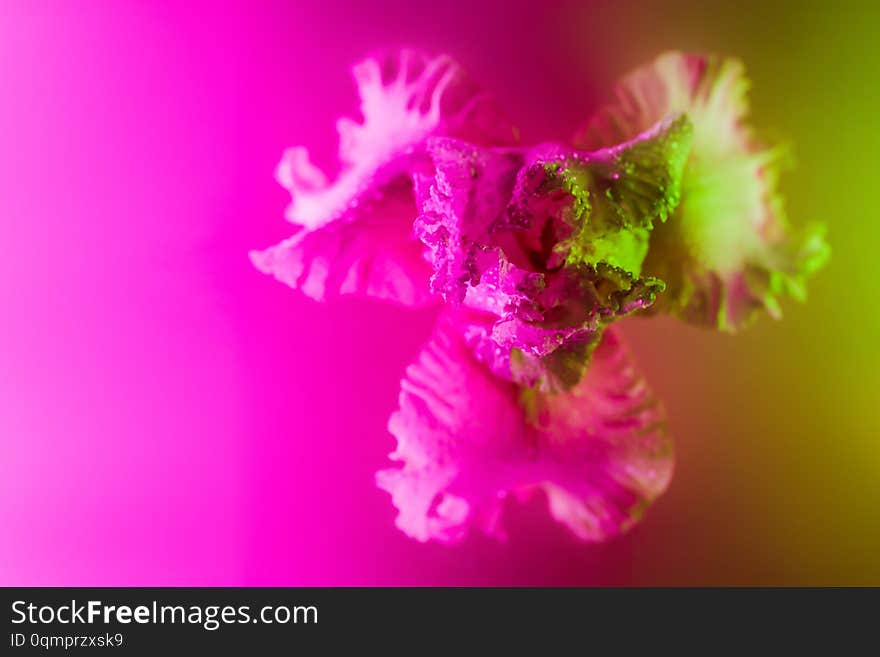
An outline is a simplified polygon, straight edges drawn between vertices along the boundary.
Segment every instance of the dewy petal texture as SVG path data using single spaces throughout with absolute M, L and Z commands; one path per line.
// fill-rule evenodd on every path
M 397 525 L 406 534 L 421 541 L 455 542 L 463 537 L 471 524 L 491 534 L 504 536 L 498 523 L 504 499 L 511 495 L 521 497 L 543 490 L 552 516 L 583 540 L 599 541 L 626 530 L 637 521 L 648 504 L 664 491 L 672 475 L 673 453 L 662 410 L 631 363 L 615 332 L 608 330 L 596 348 L 589 369 L 578 385 L 565 394 L 544 394 L 498 378 L 478 362 L 462 340 L 457 318 L 445 317 L 402 382 L 398 409 L 388 424 L 398 443 L 392 459 L 402 462 L 402 468 L 379 471 L 377 479 L 379 486 L 390 493 L 398 510 Z
M 664 282 L 640 274 L 653 225 L 663 222 L 678 203 L 680 179 L 689 148 L 690 126 L 685 116 L 660 122 L 631 141 L 609 148 L 584 153 L 559 144 L 545 144 L 529 149 L 482 148 L 454 139 L 431 139 L 428 147 L 435 169 L 433 184 L 421 197 L 421 211 L 414 228 L 428 248 L 435 271 L 431 286 L 449 302 L 496 315 L 490 331 L 470 331 L 476 350 L 496 373 L 526 385 L 538 384 L 545 389 L 566 389 L 577 383 L 602 328 L 611 321 L 651 305 Z
M 354 69 L 363 118 L 361 123 L 343 117 L 339 122 L 341 173 L 332 181 L 310 161 L 307 151 L 301 147 L 287 149 L 275 175 L 293 197 L 285 215 L 301 229 L 292 237 L 264 251 L 251 253 L 254 264 L 261 270 L 321 301 L 335 294 L 358 294 L 382 298 L 406 305 L 421 305 L 429 300 L 428 278 L 430 271 L 423 262 L 422 247 L 412 234 L 412 222 L 416 215 L 416 196 L 420 169 L 425 166 L 424 142 L 429 136 L 449 135 L 486 145 L 511 144 L 516 133 L 487 95 L 481 92 L 447 56 L 430 57 L 418 52 L 407 50 L 361 61 Z
M 732 59 L 667 52 L 651 64 L 628 75 L 617 88 L 617 101 L 597 114 L 580 132 L 574 141 L 580 147 L 593 148 L 629 139 L 664 117 L 685 112 L 693 124 L 693 144 L 683 177 L 681 203 L 667 223 L 653 230 L 642 273 L 665 280 L 667 288 L 654 307 L 675 314 L 695 323 L 714 325 L 724 330 L 736 330 L 749 322 L 762 309 L 777 317 L 780 313 L 779 298 L 786 294 L 802 299 L 806 277 L 821 266 L 829 253 L 820 228 L 813 226 L 794 234 L 788 225 L 776 187 L 781 153 L 758 144 L 746 123 L 748 83 L 741 63 Z

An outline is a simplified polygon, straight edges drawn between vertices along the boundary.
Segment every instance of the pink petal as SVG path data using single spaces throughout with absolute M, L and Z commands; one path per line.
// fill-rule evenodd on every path
M 476 526 L 491 534 L 501 535 L 498 519 L 504 500 L 512 494 L 518 498 L 540 491 L 546 492 L 550 513 L 582 540 L 600 541 L 632 527 L 645 509 L 669 484 L 673 463 L 672 443 L 665 431 L 664 413 L 631 363 L 616 335 L 609 330 L 596 349 L 589 370 L 576 387 L 564 394 L 545 394 L 498 378 L 478 362 L 461 338 L 460 318 L 446 316 L 402 382 L 399 410 L 392 415 L 388 428 L 397 437 L 397 449 L 390 457 L 403 465 L 377 473 L 378 486 L 389 492 L 398 511 L 397 527 L 419 541 L 456 542 L 465 536 L 469 526 Z
M 337 124 L 340 139 L 339 158 L 344 168 L 333 182 L 311 163 L 304 147 L 287 149 L 276 173 L 279 183 L 291 192 L 292 200 L 286 214 L 290 221 L 314 229 L 336 218 L 357 203 L 358 197 L 364 193 L 374 193 L 401 175 L 410 175 L 415 165 L 413 155 L 430 135 L 450 135 L 473 140 L 483 145 L 510 144 L 515 140 L 515 131 L 488 95 L 479 90 L 456 63 L 446 55 L 433 57 L 413 50 L 403 50 L 365 59 L 354 66 L 353 72 L 360 99 L 362 122 L 342 117 Z
M 250 253 L 253 263 L 261 271 L 319 301 L 340 295 L 356 295 L 372 297 L 407 306 L 423 306 L 433 301 L 428 285 L 432 270 L 422 255 L 422 246 L 402 227 L 411 211 L 411 187 L 407 185 L 398 190 L 389 189 L 383 198 L 375 202 L 384 209 L 363 213 L 357 221 L 335 221 L 315 231 L 303 230 L 284 241 L 263 251 Z M 399 222 L 387 222 L 382 219 L 395 215 L 402 218 Z
M 406 50 L 364 60 L 353 68 L 361 101 L 362 123 L 345 118 L 339 121 L 341 173 L 332 181 L 311 162 L 303 146 L 287 149 L 275 175 L 280 183 L 290 191 L 292 199 L 285 216 L 303 229 L 282 243 L 252 257 L 257 267 L 318 300 L 334 294 L 365 294 L 408 305 L 424 303 L 428 299 L 427 272 L 422 263 L 422 247 L 413 235 L 412 223 L 417 214 L 415 192 L 420 170 L 428 164 L 423 142 L 431 135 L 455 135 L 486 144 L 511 143 L 516 134 L 489 97 L 479 91 L 448 56 L 431 57 L 418 52 Z

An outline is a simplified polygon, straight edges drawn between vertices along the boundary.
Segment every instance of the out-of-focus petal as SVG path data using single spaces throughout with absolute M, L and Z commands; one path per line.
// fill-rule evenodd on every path
M 425 139 L 433 135 L 451 135 L 486 145 L 510 144 L 517 138 L 514 130 L 488 95 L 480 91 L 448 56 L 431 57 L 417 51 L 405 50 L 363 60 L 353 68 L 361 103 L 362 122 L 344 118 L 338 121 L 340 173 L 332 180 L 311 162 L 305 147 L 288 148 L 277 169 L 276 178 L 292 195 L 286 213 L 287 219 L 303 228 L 293 237 L 272 248 L 252 256 L 257 267 L 318 300 L 333 294 L 366 294 L 409 305 L 427 300 L 427 279 L 420 281 L 426 272 L 420 261 L 423 248 L 413 234 L 412 223 L 417 215 L 416 198 L 419 175 L 429 162 L 424 150 Z M 391 281 L 378 280 L 390 272 Z M 374 231 L 372 236 L 359 233 Z
M 752 137 L 751 129 L 744 122 L 748 110 L 747 93 L 749 85 L 741 62 L 732 58 L 675 52 L 668 52 L 659 56 L 651 63 L 630 73 L 622 79 L 615 89 L 616 101 L 603 108 L 578 131 L 574 141 L 579 148 L 596 149 L 626 141 L 662 119 L 676 114 L 687 113 L 693 125 L 692 156 L 713 158 L 740 153 Z
M 338 120 L 340 173 L 333 181 L 311 163 L 303 146 L 286 150 L 275 176 L 291 194 L 292 199 L 285 216 L 292 222 L 313 229 L 325 224 L 358 205 L 361 194 L 374 194 L 401 175 L 409 175 L 416 164 L 414 160 L 424 140 L 431 135 L 449 135 L 487 145 L 512 144 L 517 134 L 490 96 L 480 90 L 451 57 L 443 55 L 433 57 L 415 50 L 389 51 L 363 60 L 354 66 L 353 71 L 360 99 L 361 122 L 346 117 Z
M 767 149 L 758 142 L 746 122 L 748 82 L 742 64 L 735 59 L 673 53 L 666 53 L 649 65 L 626 76 L 617 89 L 617 101 L 599 112 L 577 135 L 574 142 L 582 148 L 594 148 L 630 138 L 662 118 L 685 112 L 693 124 L 693 144 L 683 178 L 681 202 L 669 222 L 654 229 L 642 272 L 666 281 L 667 288 L 653 309 L 669 312 L 695 323 L 713 325 L 724 330 L 735 330 L 749 323 L 761 309 L 776 317 L 780 315 L 780 296 L 803 297 L 806 278 L 822 266 L 829 253 L 821 228 L 812 225 L 797 233 L 789 227 L 776 186 L 781 160 L 781 149 Z
M 364 213 L 359 221 L 335 221 L 315 231 L 304 230 L 266 250 L 251 253 L 252 262 L 260 271 L 274 276 L 280 281 L 318 301 L 341 295 L 355 295 L 372 297 L 407 306 L 417 307 L 431 303 L 434 299 L 428 286 L 431 270 L 422 253 L 424 247 L 405 230 L 405 216 L 410 216 L 412 192 L 408 185 L 399 190 L 388 189 L 383 197 L 376 201 L 383 209 Z M 396 215 L 401 217 L 401 221 L 389 222 L 381 219 Z
M 470 526 L 476 526 L 493 535 L 503 535 L 498 520 L 504 500 L 512 494 L 518 498 L 543 490 L 552 515 L 582 540 L 602 540 L 630 528 L 640 517 L 645 508 L 666 489 L 673 469 L 673 449 L 665 428 L 664 413 L 634 368 L 615 333 L 608 329 L 595 350 L 589 369 L 577 385 L 565 394 L 545 394 L 498 378 L 479 362 L 461 338 L 460 318 L 445 317 L 401 384 L 400 408 L 392 416 L 388 427 L 397 439 L 397 449 L 390 457 L 403 463 L 401 468 L 384 470 L 376 475 L 379 486 L 390 493 L 398 511 L 397 526 L 416 540 L 460 541 Z

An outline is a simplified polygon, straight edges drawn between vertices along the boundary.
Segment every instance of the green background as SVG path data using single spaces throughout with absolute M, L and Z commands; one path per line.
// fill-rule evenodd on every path
M 878 77 L 880 73 L 880 12 L 877 4 L 731 3 L 666 2 L 622 6 L 609 2 L 580 8 L 561 25 L 570 43 L 578 43 L 578 34 L 588 32 L 591 38 L 578 44 L 584 61 L 604 56 L 609 80 L 670 48 L 734 54 L 743 60 L 751 77 L 752 120 L 762 134 L 793 143 L 796 166 L 783 175 L 782 186 L 791 220 L 797 226 L 814 219 L 826 223 L 833 257 L 811 282 L 807 304 L 786 303 L 783 322 L 764 318 L 754 327 L 734 337 L 687 327 L 668 319 L 630 321 L 626 329 L 651 383 L 665 401 L 678 444 L 677 474 L 666 497 L 650 513 L 655 517 L 633 535 L 633 579 L 643 583 L 880 584 L 880 284 L 880 216 L 877 203 L 880 142 Z

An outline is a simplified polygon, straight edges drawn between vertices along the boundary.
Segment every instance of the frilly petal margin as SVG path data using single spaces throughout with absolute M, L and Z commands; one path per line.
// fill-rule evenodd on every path
M 805 297 L 805 280 L 825 263 L 829 254 L 822 227 L 813 224 L 797 232 L 790 228 L 777 187 L 778 173 L 784 159 L 782 150 L 763 147 L 746 123 L 748 82 L 742 64 L 736 59 L 669 52 L 625 77 L 617 87 L 615 102 L 599 112 L 579 131 L 574 141 L 581 148 L 596 148 L 628 139 L 667 116 L 685 112 L 693 124 L 693 145 L 683 176 L 681 203 L 668 222 L 652 232 L 643 274 L 663 279 L 668 286 L 651 310 L 672 313 L 689 322 L 735 331 L 746 326 L 763 310 L 778 318 L 781 296 Z
M 403 467 L 377 472 L 377 486 L 390 493 L 398 513 L 396 524 L 407 535 L 418 540 L 451 543 L 461 540 L 472 525 L 495 537 L 505 537 L 500 521 L 504 500 L 511 495 L 519 499 L 543 490 L 552 516 L 584 541 L 600 541 L 627 530 L 638 521 L 646 507 L 666 489 L 673 471 L 673 444 L 666 431 L 664 412 L 632 364 L 616 333 L 608 329 L 595 349 L 589 369 L 576 387 L 564 394 L 544 394 L 498 378 L 476 360 L 461 336 L 458 315 L 447 314 L 439 320 L 435 333 L 402 380 L 399 407 L 389 420 L 389 430 L 397 438 L 397 449 L 390 456 Z
M 364 119 L 360 123 L 344 117 L 338 121 L 340 174 L 332 181 L 311 162 L 305 147 L 288 148 L 275 172 L 278 182 L 291 192 L 291 202 L 286 211 L 287 219 L 301 228 L 297 234 L 273 247 L 250 255 L 257 268 L 319 301 L 340 293 L 374 296 L 405 305 L 422 305 L 430 300 L 427 271 L 423 265 L 423 248 L 413 234 L 412 223 L 417 214 L 416 203 L 419 169 L 425 165 L 424 142 L 431 135 L 450 135 L 487 145 L 513 144 L 517 134 L 490 97 L 479 89 L 448 56 L 431 57 L 416 51 L 404 50 L 366 59 L 353 67 Z
M 384 53 L 361 61 L 353 67 L 363 119 L 361 124 L 345 116 L 338 120 L 340 173 L 331 184 L 326 175 L 311 163 L 305 148 L 295 147 L 287 150 L 275 174 L 279 183 L 290 191 L 292 199 L 285 215 L 291 222 L 313 229 L 336 218 L 357 201 L 361 193 L 376 190 L 402 174 L 410 173 L 413 164 L 409 157 L 426 138 L 432 135 L 449 135 L 487 145 L 512 144 L 516 139 L 516 133 L 489 95 L 481 91 L 452 59 L 445 55 L 433 57 L 418 51 L 406 49 Z

